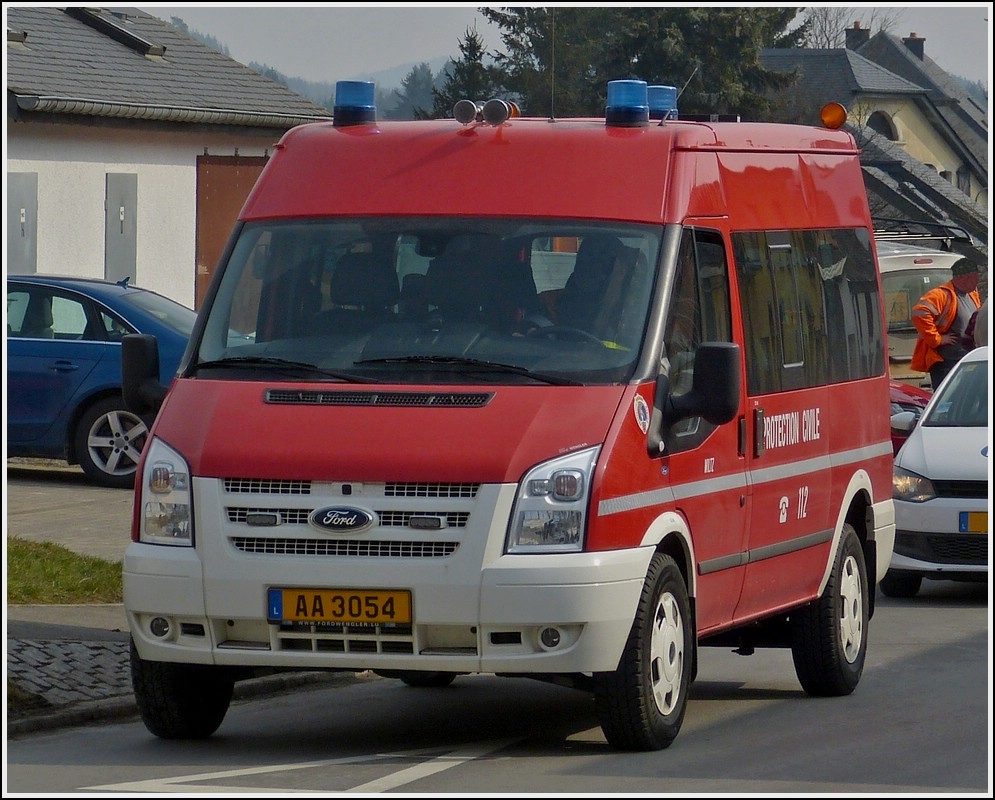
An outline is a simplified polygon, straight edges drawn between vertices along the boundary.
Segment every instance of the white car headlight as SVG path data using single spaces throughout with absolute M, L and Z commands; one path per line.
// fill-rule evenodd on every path
M 592 473 L 600 447 L 595 447 L 545 462 L 529 471 L 520 482 L 518 495 L 513 510 L 505 549 L 507 553 L 575 552 L 583 549 L 587 510 Z
M 189 468 L 182 456 L 156 438 L 148 444 L 149 452 L 145 462 L 142 480 L 141 501 L 140 542 L 177 546 L 193 546 L 193 533 Z
M 893 473 L 893 498 L 907 502 L 920 503 L 928 501 L 936 497 L 933 485 L 929 479 L 899 467 L 895 467 Z

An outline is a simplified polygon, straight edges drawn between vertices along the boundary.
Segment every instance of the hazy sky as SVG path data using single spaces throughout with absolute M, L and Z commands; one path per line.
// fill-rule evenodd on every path
M 286 4 L 218 5 L 191 3 L 175 5 L 143 5 L 139 8 L 161 18 L 180 17 L 192 29 L 212 36 L 229 48 L 230 56 L 243 63 L 253 61 L 270 66 L 289 77 L 333 82 L 406 65 L 432 61 L 438 57 L 459 57 L 458 43 L 467 29 L 475 27 L 489 50 L 502 48 L 499 33 L 471 4 L 372 3 L 362 4 Z M 912 32 L 925 39 L 925 53 L 946 71 L 988 85 L 992 68 L 990 3 L 891 7 L 902 14 L 893 35 L 905 36 Z

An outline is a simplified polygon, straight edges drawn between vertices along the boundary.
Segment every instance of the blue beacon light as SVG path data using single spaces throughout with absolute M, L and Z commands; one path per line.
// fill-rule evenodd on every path
M 651 120 L 678 119 L 677 96 L 677 90 L 675 86 L 657 85 L 652 85 L 647 87 L 649 110 L 649 116 Z
M 646 82 L 639 80 L 615 80 L 608 83 L 607 92 L 606 125 L 618 127 L 635 127 L 648 125 L 649 119 L 649 108 Z
M 333 109 L 333 126 L 339 127 L 376 122 L 375 87 L 374 82 L 358 81 L 337 81 L 336 86 L 335 101 Z

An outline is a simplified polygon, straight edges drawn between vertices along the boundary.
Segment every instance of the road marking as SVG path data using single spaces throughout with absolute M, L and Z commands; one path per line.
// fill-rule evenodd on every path
M 311 762 L 281 764 L 129 782 L 81 787 L 82 791 L 144 792 L 148 793 L 208 791 L 212 793 L 276 792 L 276 787 L 252 787 L 245 785 L 222 785 L 214 782 L 251 776 L 355 764 L 364 764 L 408 758 L 427 758 L 425 762 L 343 791 L 358 793 L 378 793 L 397 788 L 429 776 L 486 756 L 520 740 L 507 739 L 480 743 L 440 753 L 440 748 L 429 748 L 391 753 L 352 756 Z M 294 790 L 281 785 L 278 790 L 282 793 L 327 793 L 323 790 Z
M 460 749 L 384 777 L 350 789 L 351 792 L 380 793 L 400 787 L 420 779 L 490 754 L 516 741 L 509 739 L 479 744 Z

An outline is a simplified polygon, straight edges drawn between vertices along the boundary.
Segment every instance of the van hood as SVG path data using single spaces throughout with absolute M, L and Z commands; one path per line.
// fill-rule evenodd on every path
M 635 387 L 495 386 L 327 385 L 220 381 L 187 378 L 175 380 L 151 432 L 186 457 L 193 476 L 341 481 L 418 481 L 517 482 L 528 468 L 546 459 L 603 443 L 621 399 Z

